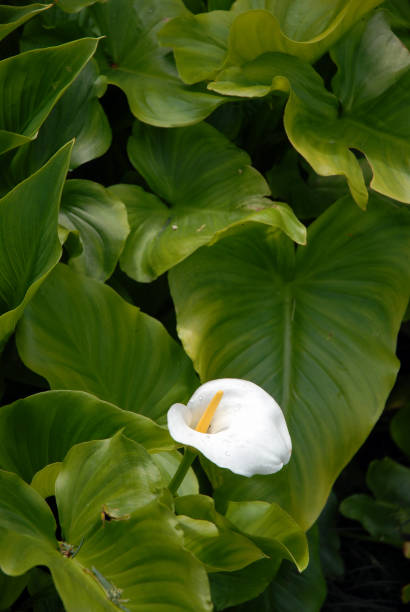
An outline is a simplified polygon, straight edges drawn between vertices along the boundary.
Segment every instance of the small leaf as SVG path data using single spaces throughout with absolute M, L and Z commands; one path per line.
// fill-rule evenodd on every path
M 69 231 L 78 232 L 82 248 L 82 253 L 70 253 L 69 264 L 72 268 L 96 279 L 104 281 L 112 275 L 129 231 L 126 209 L 122 203 L 112 197 L 102 186 L 95 182 L 77 179 L 67 181 L 63 190 L 59 220 L 60 224 Z

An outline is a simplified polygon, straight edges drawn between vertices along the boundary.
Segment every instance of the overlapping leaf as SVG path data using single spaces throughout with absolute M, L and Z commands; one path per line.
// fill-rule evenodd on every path
M 360 211 L 349 198 L 344 198 L 327 210 L 309 229 L 307 247 L 299 247 L 296 256 L 289 240 L 261 227 L 250 228 L 239 236 L 227 238 L 205 251 L 201 250 L 170 272 L 170 280 L 177 313 L 179 333 L 187 352 L 192 358 L 203 381 L 224 376 L 251 379 L 272 394 L 284 410 L 293 443 L 293 456 L 289 464 L 277 474 L 246 479 L 212 467 L 209 471 L 220 499 L 276 501 L 304 527 L 310 526 L 321 511 L 335 478 L 363 442 L 380 414 L 394 381 L 398 366 L 394 353 L 396 337 L 409 294 L 408 237 L 410 218 L 407 210 L 389 205 L 374 196 L 367 214 Z
M 274 90 L 290 91 L 284 118 L 286 132 L 292 144 L 307 160 L 318 173 L 323 175 L 344 174 L 347 178 L 352 195 L 360 206 L 365 207 L 367 200 L 367 192 L 358 162 L 350 149 L 354 147 L 365 154 L 373 170 L 372 187 L 379 192 L 406 203 L 410 203 L 410 160 L 408 109 L 410 98 L 410 53 L 392 33 L 381 14 L 377 14 L 366 24 L 358 24 L 333 50 L 332 55 L 339 67 L 335 88 L 341 98 L 343 113 L 339 116 L 338 100 L 327 91 L 317 73 L 304 62 L 283 54 L 266 54 L 240 67 L 229 68 L 219 73 L 216 80 L 208 86 L 221 94 L 248 97 L 263 96 Z
M 177 68 L 184 82 L 190 84 L 213 78 L 218 71 L 230 65 L 241 65 L 269 52 L 279 52 L 296 56 L 309 62 L 315 61 L 364 15 L 379 4 L 383 0 L 366 0 L 358 5 L 355 0 L 344 0 L 332 3 L 324 3 L 319 0 L 315 0 L 308 5 L 302 0 L 291 0 L 285 3 L 274 0 L 237 0 L 229 11 L 213 11 L 196 15 L 187 14 L 176 17 L 164 26 L 159 33 L 161 42 L 174 50 Z
M 161 608 L 164 612 L 179 609 L 198 611 L 210 610 L 209 592 L 205 572 L 201 566 L 183 547 L 181 534 L 176 530 L 176 521 L 168 508 L 160 504 L 157 497 L 160 476 L 146 453 L 134 442 L 119 435 L 111 439 L 78 445 L 71 450 L 56 481 L 56 493 L 59 516 L 65 538 L 63 556 L 57 549 L 54 518 L 47 505 L 35 491 L 12 473 L 0 471 L 0 565 L 7 574 L 20 575 L 35 565 L 48 565 L 66 610 L 76 612 L 83 609 L 119 610 L 145 610 L 153 612 Z M 102 514 L 111 518 L 110 522 L 102 521 Z
M 191 363 L 182 350 L 158 321 L 142 313 L 135 307 L 126 302 L 108 286 L 78 274 L 61 264 L 52 273 L 25 317 L 18 331 L 17 341 L 19 352 L 24 362 L 34 371 L 45 377 L 53 389 L 71 389 L 87 391 L 124 409 L 140 413 L 155 419 L 165 414 L 171 404 L 177 401 L 183 401 L 189 397 L 196 382 Z
M 14 6 L 0 5 L 0 40 L 2 39 L 15 29 L 17 28 L 36 15 L 52 6 L 49 4 L 44 4 L 34 3 L 26 6 Z
M 102 35 L 108 36 L 104 45 L 107 55 L 107 65 L 105 73 L 109 82 L 121 88 L 127 96 L 131 111 L 140 120 L 153 125 L 166 127 L 191 124 L 202 120 L 218 106 L 224 102 L 224 98 L 201 89 L 188 87 L 180 79 L 167 49 L 161 47 L 157 38 L 157 32 L 166 20 L 179 15 L 189 14 L 181 0 L 109 0 L 105 3 L 93 5 L 92 9 Z
M 0 200 L 0 349 L 12 332 L 25 307 L 52 268 L 57 264 L 61 254 L 61 249 L 57 232 L 58 208 L 64 181 L 67 172 L 72 143 L 65 146 L 41 169 L 17 186 Z
M 121 410 L 115 406 L 86 393 L 78 391 L 49 391 L 24 398 L 2 408 L 0 412 L 0 436 L 3 441 L 0 450 L 0 468 L 15 472 L 29 483 L 35 474 L 49 464 L 62 461 L 71 447 L 81 442 L 109 437 L 121 430 L 125 436 L 137 442 L 150 451 L 169 450 L 175 446 L 167 431 L 144 416 Z
M 113 272 L 123 248 L 129 229 L 126 210 L 122 202 L 112 198 L 102 186 L 95 182 L 77 179 L 66 182 L 63 190 L 59 220 L 60 224 L 67 230 L 78 233 L 82 248 L 81 254 L 71 253 L 70 244 L 66 245 L 70 255 L 69 264 L 74 269 L 98 280 L 106 280 Z
M 166 130 L 135 124 L 128 148 L 130 159 L 156 195 L 145 192 L 141 187 L 122 185 L 111 187 L 109 192 L 126 204 L 131 230 L 121 261 L 122 268 L 132 277 L 140 281 L 150 281 L 184 259 L 201 246 L 217 240 L 226 231 L 248 221 L 258 222 L 279 228 L 300 244 L 305 241 L 305 228 L 296 218 L 288 206 L 270 201 L 265 197 L 270 191 L 263 177 L 250 165 L 250 159 L 246 153 L 238 149 L 210 125 L 203 123 L 191 127 Z
M 96 51 L 97 39 L 85 38 L 56 47 L 29 51 L 13 57 L 8 58 L 0 62 L 0 154 L 33 140 L 36 136 L 40 127 L 57 101 Z

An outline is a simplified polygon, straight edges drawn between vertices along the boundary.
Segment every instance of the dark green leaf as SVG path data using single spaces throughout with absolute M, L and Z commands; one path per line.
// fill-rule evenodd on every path
M 74 389 L 87 391 L 126 410 L 141 413 L 155 419 L 165 414 L 172 403 L 185 400 L 190 396 L 196 380 L 191 364 L 181 348 L 168 334 L 161 324 L 125 301 L 109 287 L 72 271 L 67 266 L 59 265 L 48 279 L 43 291 L 37 293 L 35 301 L 19 327 L 17 341 L 19 352 L 24 362 L 34 371 L 45 377 L 53 389 Z
M 215 486 L 217 499 L 275 501 L 304 527 L 309 527 L 320 514 L 335 479 L 363 442 L 381 413 L 396 376 L 398 363 L 394 354 L 396 338 L 407 303 L 410 284 L 408 262 L 410 216 L 405 208 L 397 208 L 373 196 L 366 214 L 359 210 L 349 198 L 344 198 L 327 210 L 309 227 L 307 247 L 298 247 L 296 254 L 290 240 L 262 227 L 249 228 L 240 235 L 222 240 L 210 248 L 200 250 L 170 272 L 171 291 L 176 305 L 179 334 L 203 381 L 221 377 L 234 377 L 252 380 L 274 396 L 284 412 L 293 443 L 293 456 L 289 464 L 277 474 L 244 478 L 208 465 L 207 470 Z

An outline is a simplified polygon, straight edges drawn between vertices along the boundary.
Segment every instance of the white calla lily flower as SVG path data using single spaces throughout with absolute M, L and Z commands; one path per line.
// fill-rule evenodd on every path
M 171 406 L 167 414 L 169 431 L 174 440 L 186 446 L 196 448 L 207 458 L 220 467 L 227 468 L 237 474 L 249 477 L 257 474 L 264 475 L 277 472 L 289 461 L 292 448 L 290 437 L 282 410 L 273 398 L 259 386 L 249 381 L 238 379 L 220 379 L 207 382 L 197 389 L 186 405 L 178 403 Z

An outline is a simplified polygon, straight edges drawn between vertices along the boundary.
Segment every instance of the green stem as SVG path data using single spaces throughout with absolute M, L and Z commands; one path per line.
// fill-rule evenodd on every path
M 180 464 L 178 468 L 170 482 L 168 488 L 173 495 L 175 495 L 181 484 L 187 472 L 195 458 L 197 453 L 187 448 L 186 448 Z

